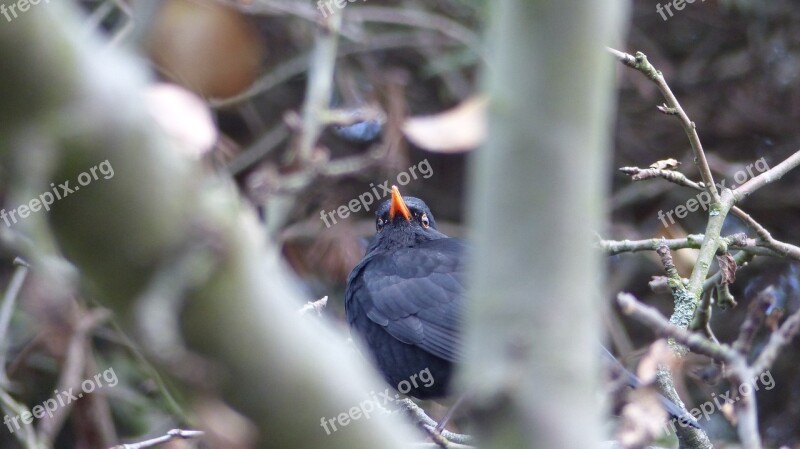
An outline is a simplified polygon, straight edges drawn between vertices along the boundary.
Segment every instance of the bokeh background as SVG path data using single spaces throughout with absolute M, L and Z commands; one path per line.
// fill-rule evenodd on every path
M 480 70 L 487 2 L 476 0 L 368 0 L 325 9 L 310 1 L 221 1 L 167 0 L 162 2 L 88 1 L 75 2 L 84 10 L 87 33 L 99 33 L 112 45 L 135 51 L 156 80 L 179 85 L 199 97 L 203 106 L 185 105 L 166 115 L 184 117 L 191 136 L 208 132 L 214 145 L 198 151 L 209 170 L 231 172 L 240 190 L 264 219 L 308 299 L 330 297 L 325 314 L 346 332 L 342 299 L 347 275 L 363 255 L 366 241 L 374 231 L 374 217 L 361 210 L 328 227 L 319 215 L 334 210 L 376 186 L 427 160 L 434 174 L 403 187 L 403 194 L 423 198 L 433 211 L 440 229 L 452 236 L 466 236 L 464 201 L 468 191 L 467 160 L 480 143 L 481 122 L 469 108 L 480 100 Z M 762 158 L 772 167 L 800 148 L 800 5 L 795 1 L 710 0 L 691 3 L 665 20 L 658 11 L 659 2 L 635 0 L 623 51 L 643 51 L 663 74 L 698 129 L 715 177 L 732 181 L 735 174 Z M 606 174 L 613 190 L 607 202 L 609 225 L 597 235 L 615 239 L 673 238 L 703 232 L 707 217 L 698 211 L 665 228 L 656 215 L 684 203 L 696 193 L 660 180 L 633 183 L 616 169 L 625 166 L 645 167 L 661 159 L 676 158 L 684 174 L 698 181 L 688 140 L 676 119 L 659 113 L 655 107 L 664 102 L 655 86 L 642 75 L 620 66 L 612 169 Z M 182 419 L 157 374 L 123 332 L 111 323 L 96 327 L 90 345 L 99 371 L 113 365 L 121 383 L 102 397 L 77 403 L 57 439 L 56 448 L 83 448 L 104 440 L 95 433 L 131 438 L 180 425 Z M 69 306 L 33 277 L 24 290 L 4 348 L 8 353 L 6 371 L 18 401 L 36 405 L 51 396 L 67 355 L 72 320 L 94 304 L 91 298 L 77 298 L 78 307 Z M 315 33 L 326 14 L 343 14 L 331 103 L 346 116 L 342 123 L 326 126 L 312 156 L 321 168 L 345 159 L 335 170 L 300 167 L 293 158 Z M 786 260 L 758 257 L 739 272 L 732 290 L 739 306 L 728 310 L 713 309 L 712 327 L 721 341 L 733 341 L 755 295 L 772 285 L 790 312 L 800 307 L 799 272 Z M 772 447 L 800 447 L 800 340 L 792 343 L 772 369 L 776 388 L 758 393 L 760 427 L 766 443 Z M 800 225 L 800 173 L 792 172 L 781 181 L 762 189 L 742 206 L 780 240 L 797 244 Z M 672 307 L 669 294 L 652 292 L 647 282 L 664 273 L 654 253 L 635 253 L 609 257 L 607 286 L 598 299 L 611 304 L 618 291 L 629 291 L 668 314 Z M 610 305 L 606 324 L 615 350 L 632 369 L 654 336 L 648 329 L 625 319 Z M 709 383 L 709 360 L 692 356 L 680 367 L 679 390 L 690 408 L 729 388 L 725 382 Z M 735 433 L 720 412 L 705 426 L 716 443 L 735 439 Z M 2 286 L 9 283 L 14 252 L 0 246 Z M 679 271 L 688 277 L 693 250 L 675 252 Z M 733 217 L 729 217 L 724 234 L 748 231 Z M 13 175 L 0 169 L 0 200 Z M 0 430 L 0 447 L 17 447 L 11 435 Z M 452 140 L 459 133 L 478 135 L 465 143 Z M 209 111 L 214 130 L 204 129 L 204 111 Z M 770 334 L 762 330 L 755 344 L 756 352 Z M 423 129 L 421 136 L 412 129 L 414 123 Z M 96 410 L 106 411 L 98 422 Z M 168 108 L 156 100 L 155 109 Z

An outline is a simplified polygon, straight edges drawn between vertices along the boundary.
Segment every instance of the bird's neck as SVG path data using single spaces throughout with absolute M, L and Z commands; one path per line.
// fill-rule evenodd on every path
M 373 241 L 367 252 L 369 254 L 373 252 L 390 252 L 398 249 L 415 247 L 428 241 L 441 239 L 442 238 L 448 238 L 442 234 L 438 235 L 426 235 L 411 232 L 407 233 L 401 233 L 390 235 L 383 235 Z

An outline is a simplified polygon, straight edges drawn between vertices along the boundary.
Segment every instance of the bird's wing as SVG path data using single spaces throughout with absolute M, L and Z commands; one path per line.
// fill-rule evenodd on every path
M 415 345 L 436 356 L 455 363 L 460 359 L 460 336 L 464 302 L 463 265 L 465 245 L 460 240 L 447 238 L 425 242 L 413 248 L 403 248 L 387 253 L 380 253 L 367 257 L 354 272 L 348 290 L 347 301 L 357 301 L 371 321 L 381 326 L 391 335 L 402 342 Z M 357 277 L 359 271 L 363 276 Z

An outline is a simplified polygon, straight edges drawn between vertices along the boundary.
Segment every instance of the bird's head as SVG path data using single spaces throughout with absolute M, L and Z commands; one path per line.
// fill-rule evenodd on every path
M 397 187 L 393 185 L 392 189 L 391 198 L 383 202 L 376 210 L 376 235 L 369 249 L 380 247 L 384 249 L 413 246 L 417 243 L 447 237 L 438 231 L 433 215 L 423 200 L 413 197 L 402 197 Z

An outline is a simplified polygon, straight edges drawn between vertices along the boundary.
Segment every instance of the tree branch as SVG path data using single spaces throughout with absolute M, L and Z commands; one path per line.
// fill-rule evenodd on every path
M 752 371 L 747 365 L 745 357 L 734 349 L 726 345 L 715 343 L 698 334 L 677 326 L 668 321 L 655 309 L 642 304 L 632 295 L 625 293 L 620 293 L 617 298 L 618 303 L 624 313 L 651 328 L 657 335 L 670 338 L 699 354 L 705 355 L 714 359 L 724 361 L 728 366 L 728 377 L 732 385 L 740 385 L 750 381 Z M 757 416 L 754 396 L 750 396 L 743 400 L 737 402 L 738 433 L 744 447 L 748 449 L 761 449 L 761 443 L 757 425 Z M 710 442 L 700 429 L 687 428 L 683 429 L 689 436 L 691 447 L 711 447 Z M 659 382 L 670 376 L 667 370 L 665 373 L 658 376 Z M 672 399 L 676 399 L 676 395 L 667 395 Z M 674 392 L 674 388 L 668 388 L 669 392 Z
M 0 106 L 0 139 L 12 142 L 18 130 L 36 128 L 55 142 L 60 151 L 48 162 L 53 169 L 44 181 L 62 182 L 77 177 L 79 171 L 108 159 L 115 169 L 113 180 L 86 188 L 55 203 L 47 217 L 63 254 L 78 266 L 96 295 L 131 327 L 135 300 L 156 275 L 157 267 L 165 267 L 180 249 L 196 245 L 215 248 L 214 273 L 187 293 L 179 316 L 186 345 L 210 360 L 224 375 L 215 380 L 212 392 L 253 422 L 259 433 L 256 446 L 351 448 L 355 447 L 398 448 L 420 435 L 412 427 L 389 416 L 375 416 L 329 435 L 320 427 L 320 418 L 336 416 L 363 401 L 366 391 L 380 389 L 380 382 L 372 370 L 345 345 L 342 336 L 321 320 L 304 320 L 296 311 L 305 301 L 277 251 L 229 179 L 211 176 L 200 164 L 176 153 L 144 107 L 142 95 L 147 78 L 140 62 L 112 47 L 106 48 L 96 39 L 77 40 L 81 23 L 72 4 L 51 2 L 0 28 L 0 52 L 9 68 L 0 72 L 0 93 L 7 101 Z M 186 390 L 184 397 L 196 397 L 191 386 L 174 382 Z M 3 145 L 0 150 L 3 156 L 16 149 Z
M 798 151 L 774 167 L 749 180 L 734 190 L 734 200 L 737 204 L 742 201 L 759 189 L 782 178 L 787 173 L 794 168 L 800 165 L 800 151 Z
M 655 83 L 667 102 L 666 106 L 662 109 L 678 117 L 690 142 L 700 174 L 706 189 L 711 196 L 712 203 L 720 203 L 720 196 L 713 181 L 713 177 L 708 163 L 694 122 L 689 118 L 672 92 L 661 73 L 652 66 L 643 52 L 637 52 L 635 56 L 609 48 L 608 50 L 625 65 L 635 69 L 646 75 L 649 79 Z

